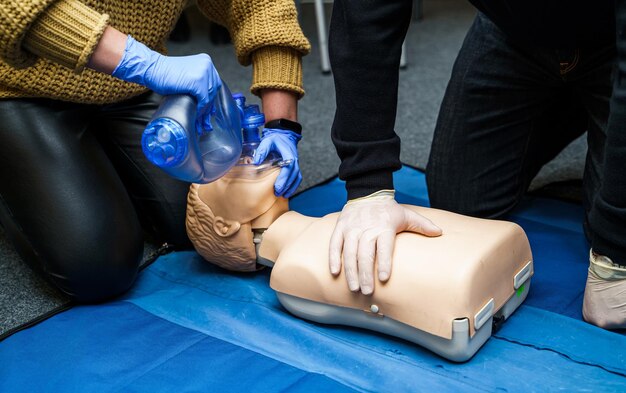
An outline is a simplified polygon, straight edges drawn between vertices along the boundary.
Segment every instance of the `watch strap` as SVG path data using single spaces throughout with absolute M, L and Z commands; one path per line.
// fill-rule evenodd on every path
M 266 122 L 264 126 L 266 129 L 270 128 L 277 129 L 288 130 L 300 135 L 302 134 L 302 126 L 298 122 L 282 118 L 276 119 Z

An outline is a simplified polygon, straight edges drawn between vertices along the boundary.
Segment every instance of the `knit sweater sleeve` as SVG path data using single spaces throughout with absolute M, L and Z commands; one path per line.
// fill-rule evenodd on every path
M 31 65 L 37 57 L 42 57 L 63 65 L 79 72 L 85 67 L 99 40 L 108 22 L 108 15 L 99 13 L 77 0 L 33 0 L 29 1 L 17 0 L 0 2 L 0 58 L 13 67 L 20 68 Z
M 262 88 L 274 88 L 292 91 L 301 96 L 305 93 L 302 86 L 302 70 L 301 57 L 310 51 L 310 44 L 302 32 L 297 19 L 297 12 L 293 1 L 285 0 L 224 0 L 220 1 L 212 0 L 198 0 L 198 5 L 202 12 L 211 20 L 228 28 L 234 44 L 238 61 L 243 65 L 253 64 L 253 80 L 251 88 L 252 93 L 257 94 Z

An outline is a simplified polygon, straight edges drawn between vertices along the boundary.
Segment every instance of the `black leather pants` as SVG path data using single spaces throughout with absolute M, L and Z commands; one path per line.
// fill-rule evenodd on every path
M 0 100 L 0 221 L 6 233 L 24 260 L 37 270 L 41 271 L 62 291 L 81 302 L 97 302 L 122 293 L 130 287 L 135 279 L 143 251 L 144 233 L 141 227 L 158 241 L 184 247 L 189 245 L 184 226 L 186 199 L 188 184 L 172 179 L 145 159 L 140 144 L 142 131 L 159 102 L 159 95 L 148 93 L 127 101 L 103 106 L 77 104 L 44 99 L 20 99 Z

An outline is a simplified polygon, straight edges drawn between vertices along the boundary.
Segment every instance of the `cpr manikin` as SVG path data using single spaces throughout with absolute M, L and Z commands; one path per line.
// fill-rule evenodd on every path
M 273 185 L 280 169 L 266 163 L 259 166 L 238 164 L 222 178 L 212 183 L 191 186 L 188 199 L 187 232 L 196 249 L 206 260 L 229 270 L 254 271 L 262 265 L 273 266 L 270 283 L 284 307 L 296 316 L 322 323 L 356 326 L 396 336 L 419 344 L 451 360 L 464 361 L 470 358 L 491 335 L 492 328 L 507 318 L 527 296 L 533 271 L 531 251 L 523 230 L 514 223 L 473 218 L 439 210 L 415 206 L 406 206 L 435 222 L 443 229 L 443 236 L 432 238 L 408 232 L 398 234 L 393 255 L 393 272 L 387 283 L 377 282 L 374 293 L 370 296 L 350 291 L 342 271 L 337 277 L 329 273 L 328 248 L 338 213 L 319 218 L 308 217 L 288 210 L 288 200 L 274 196 Z

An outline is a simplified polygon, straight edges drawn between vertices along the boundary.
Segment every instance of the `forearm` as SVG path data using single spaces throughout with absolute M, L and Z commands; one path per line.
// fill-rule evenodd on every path
M 410 21 L 411 0 L 381 1 L 340 0 L 334 2 L 330 33 L 330 58 L 334 76 L 337 108 L 332 130 L 332 138 L 342 163 L 339 169 L 340 178 L 346 179 L 349 199 L 364 196 L 381 189 L 393 188 L 392 172 L 401 166 L 399 159 L 400 141 L 394 130 L 396 112 L 401 46 Z
M 123 56 L 127 38 L 127 36 L 114 28 L 108 26 L 105 30 L 94 51 L 87 66 L 97 71 L 108 74 L 112 74 L 112 73 L 120 62 Z
M 288 120 L 297 121 L 297 105 L 298 97 L 296 93 L 287 90 L 269 89 L 263 89 L 259 91 L 262 102 L 262 106 L 265 117 L 267 121 L 283 118 Z

